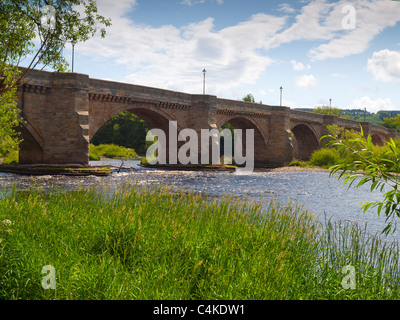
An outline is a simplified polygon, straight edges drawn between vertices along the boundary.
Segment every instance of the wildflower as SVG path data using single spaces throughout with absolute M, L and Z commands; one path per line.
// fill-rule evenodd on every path
M 6 219 L 1 222 L 5 225 L 10 225 L 8 226 L 12 225 L 12 222 L 10 220 Z

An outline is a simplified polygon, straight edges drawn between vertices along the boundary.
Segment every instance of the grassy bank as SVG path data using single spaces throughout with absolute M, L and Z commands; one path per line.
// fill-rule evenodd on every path
M 138 159 L 139 157 L 135 151 L 135 150 L 131 148 L 127 148 L 119 146 L 112 144 L 103 144 L 96 146 L 90 143 L 89 148 L 89 160 L 99 160 L 103 157 L 108 158 L 118 158 L 127 160 Z
M 103 144 L 96 146 L 90 143 L 89 148 L 89 160 L 99 160 L 103 157 L 108 158 L 116 158 L 129 160 L 136 159 L 140 158 L 134 149 L 128 148 L 123 147 L 112 144 Z M 2 163 L 5 164 L 16 164 L 19 162 L 18 151 L 13 151 L 8 153 L 1 158 L 3 158 Z
M 228 197 L 221 200 L 214 200 L 182 191 L 174 192 L 167 188 L 140 189 L 132 186 L 117 190 L 114 194 L 106 190 L 79 190 L 72 192 L 55 191 L 47 195 L 34 188 L 28 192 L 11 191 L 0 202 L 0 298 L 5 299 L 348 299 L 400 299 L 398 267 L 398 248 L 394 245 L 384 248 L 378 239 L 368 237 L 355 225 L 341 226 L 333 225 L 324 232 L 301 207 L 267 203 L 264 213 L 260 202 L 252 204 Z M 44 290 L 40 284 L 44 275 L 40 272 L 45 265 L 52 265 L 56 271 L 56 290 Z M 344 290 L 341 283 L 345 275 L 341 271 L 346 264 L 356 267 L 357 289 Z

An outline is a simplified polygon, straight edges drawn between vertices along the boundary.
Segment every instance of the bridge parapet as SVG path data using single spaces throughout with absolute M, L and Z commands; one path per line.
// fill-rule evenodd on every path
M 153 102 L 157 102 L 173 103 L 183 105 L 190 105 L 192 100 L 192 95 L 190 94 L 180 92 L 137 85 L 97 79 L 89 79 L 89 90 L 90 94 L 107 96 L 122 97 L 129 99 Z

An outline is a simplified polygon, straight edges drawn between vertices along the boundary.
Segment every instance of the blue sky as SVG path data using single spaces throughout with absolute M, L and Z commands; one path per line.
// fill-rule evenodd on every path
M 279 88 L 283 86 L 283 104 L 290 107 L 312 107 L 329 103 L 332 98 L 332 106 L 343 108 L 365 108 L 372 113 L 381 110 L 400 110 L 400 1 L 382 0 L 335 1 L 315 0 L 289 1 L 216 0 L 97 0 L 99 12 L 113 21 L 105 40 L 97 37 L 75 46 L 75 72 L 87 74 L 93 78 L 105 79 L 191 93 L 202 93 L 203 79 L 202 69 L 206 69 L 206 93 L 229 99 L 240 99 L 249 93 L 253 94 L 256 100 L 271 105 L 279 105 Z M 67 46 L 63 54 L 71 60 L 71 48 Z

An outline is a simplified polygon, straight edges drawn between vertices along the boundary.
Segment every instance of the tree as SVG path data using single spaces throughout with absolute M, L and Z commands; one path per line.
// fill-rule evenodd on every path
M 387 234 L 392 230 L 395 217 L 400 217 L 400 144 L 392 139 L 385 142 L 386 149 L 383 151 L 373 145 L 371 135 L 365 138 L 361 126 L 361 133 L 348 139 L 343 138 L 343 131 L 328 126 L 330 133 L 320 139 L 327 139 L 326 145 L 336 147 L 339 152 L 349 152 L 353 154 L 355 158 L 351 163 L 341 163 L 330 168 L 330 176 L 339 173 L 338 179 L 345 177 L 344 184 L 348 184 L 349 187 L 356 182 L 357 188 L 370 182 L 370 191 L 377 190 L 384 192 L 382 201 L 365 202 L 362 206 L 364 213 L 371 208 L 377 208 L 378 216 L 382 211 L 385 213 L 387 225 L 382 232 Z
M 14 128 L 18 113 L 16 110 L 15 95 L 16 88 L 26 81 L 31 70 L 40 67 L 41 69 L 48 67 L 58 72 L 65 72 L 69 64 L 62 55 L 62 51 L 67 42 L 82 42 L 92 38 L 99 30 L 103 38 L 105 34 L 105 27 L 110 26 L 110 21 L 97 13 L 96 0 L 2 0 L 0 5 L 0 104 L 0 125 L 6 124 L 7 128 L 2 127 L 0 134 L 0 139 L 18 143 L 18 139 L 13 138 L 15 133 Z M 26 68 L 20 69 L 21 63 L 25 64 Z
M 249 93 L 250 94 L 247 94 L 244 98 L 243 96 L 242 100 L 248 102 L 255 103 L 255 99 L 253 95 Z M 263 101 L 258 102 L 261 104 L 262 102 Z
M 58 72 L 66 71 L 68 63 L 62 55 L 62 50 L 67 42 L 82 42 L 86 41 L 95 35 L 98 30 L 103 38 L 106 33 L 105 28 L 99 28 L 98 24 L 110 26 L 112 22 L 97 13 L 96 0 L 55 0 L 51 1 L 41 0 L 7 0 L 1 2 L 0 7 L 0 80 L 0 93 L 1 93 L 21 84 L 31 70 L 39 66 L 43 68 L 48 66 Z M 24 58 L 29 58 L 28 66 L 22 73 L 18 68 Z M 80 17 L 83 12 L 85 17 Z
M 130 112 L 125 111 L 118 114 L 104 124 L 97 132 L 94 136 L 91 142 L 95 145 L 106 144 L 114 144 L 128 148 L 133 148 L 139 154 L 146 154 L 146 137 L 147 133 L 150 128 L 146 122 Z
M 4 156 L 8 153 L 16 150 L 19 143 L 19 137 L 14 128 L 18 126 L 19 123 L 18 118 L 19 113 L 16 107 L 16 102 L 14 96 L 16 89 L 14 89 L 0 95 L 0 156 Z
M 322 106 L 318 107 L 315 107 L 313 110 L 314 113 L 322 114 L 327 115 L 332 115 L 340 117 L 341 115 L 341 109 L 333 107 L 327 106 Z
M 400 128 L 400 117 L 399 115 L 393 118 L 384 118 L 383 121 L 381 125 L 385 127 L 390 129 L 394 129 L 399 130 Z
M 242 98 L 243 101 L 255 103 L 255 100 L 253 95 L 251 94 L 247 94 L 246 96 Z

